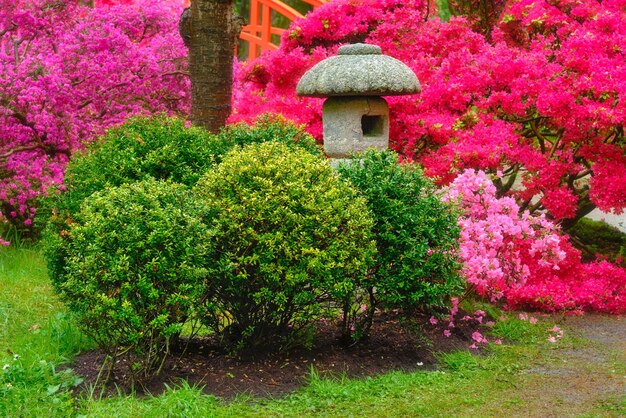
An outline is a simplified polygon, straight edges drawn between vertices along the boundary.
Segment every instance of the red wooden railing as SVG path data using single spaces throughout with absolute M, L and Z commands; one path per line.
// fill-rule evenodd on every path
M 250 0 L 250 15 L 248 20 L 249 24 L 244 27 L 241 32 L 240 39 L 248 43 L 248 59 L 250 60 L 259 56 L 262 52 L 274 50 L 278 49 L 278 44 L 272 41 L 272 35 L 281 35 L 286 29 L 273 26 L 272 23 L 274 13 L 278 13 L 290 21 L 303 17 L 302 14 L 292 7 L 279 0 Z M 317 8 L 330 0 L 300 0 L 310 5 L 314 8 Z M 185 7 L 190 6 L 190 0 L 185 0 Z
M 272 35 L 281 35 L 286 29 L 272 26 L 273 13 L 277 13 L 283 16 L 290 21 L 303 17 L 302 14 L 292 7 L 279 0 L 251 0 L 250 9 L 249 24 L 244 27 L 241 33 L 240 38 L 248 43 L 248 59 L 250 60 L 259 56 L 261 52 L 275 50 L 278 48 L 278 44 L 272 41 Z M 315 9 L 330 0 L 302 0 L 302 2 L 309 4 Z

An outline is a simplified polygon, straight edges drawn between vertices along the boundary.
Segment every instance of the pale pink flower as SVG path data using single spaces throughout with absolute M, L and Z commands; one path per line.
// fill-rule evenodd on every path
M 459 299 L 456 297 L 452 298 L 451 297 L 452 307 L 450 313 L 450 314 L 451 319 L 453 317 L 458 313 L 458 309 Z
M 472 335 L 472 339 L 477 342 L 480 343 L 486 343 L 489 341 L 478 331 L 474 331 Z

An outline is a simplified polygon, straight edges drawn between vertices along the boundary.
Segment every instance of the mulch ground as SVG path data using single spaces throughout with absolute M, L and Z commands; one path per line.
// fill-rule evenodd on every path
M 373 376 L 394 370 L 413 371 L 420 369 L 433 369 L 437 367 L 436 353 L 465 349 L 472 343 L 472 333 L 482 326 L 475 320 L 456 321 L 450 337 L 445 337 L 442 331 L 447 328 L 447 321 L 440 321 L 435 325 L 431 324 L 427 315 L 413 317 L 410 326 L 401 326 L 401 319 L 396 314 L 385 314 L 375 317 L 371 338 L 349 347 L 339 344 L 336 327 L 319 323 L 313 347 L 308 350 L 304 348 L 295 349 L 288 353 L 258 353 L 254 355 L 238 356 L 229 355 L 218 349 L 210 339 L 198 339 L 187 345 L 187 350 L 183 353 L 181 347 L 175 347 L 160 374 L 147 381 L 140 388 L 134 387 L 141 393 L 158 394 L 164 390 L 166 384 L 172 386 L 185 379 L 192 385 L 204 387 L 204 392 L 228 399 L 243 393 L 255 396 L 278 396 L 292 391 L 305 384 L 312 368 L 321 376 L 339 376 L 358 377 Z M 94 350 L 79 355 L 72 366 L 75 372 L 84 377 L 84 389 L 96 382 L 104 356 L 100 350 Z M 130 389 L 127 372 L 128 362 L 121 359 L 115 366 L 109 386 L 112 394 L 119 389 L 126 391 Z

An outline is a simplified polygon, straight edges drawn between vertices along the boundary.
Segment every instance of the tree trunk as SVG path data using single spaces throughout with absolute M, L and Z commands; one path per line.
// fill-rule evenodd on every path
M 189 50 L 189 65 L 192 93 L 191 121 L 196 125 L 202 126 L 211 132 L 217 132 L 224 125 L 231 111 L 233 68 L 233 61 L 236 41 L 242 28 L 241 20 L 235 15 L 233 8 L 234 0 L 192 0 L 190 8 L 181 17 L 181 34 Z

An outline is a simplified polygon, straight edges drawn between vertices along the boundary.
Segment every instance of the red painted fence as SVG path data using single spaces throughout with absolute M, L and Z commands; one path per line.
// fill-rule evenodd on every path
M 285 29 L 273 26 L 272 22 L 276 14 L 281 15 L 285 19 L 291 21 L 304 16 L 294 8 L 280 0 L 250 0 L 250 14 L 247 18 L 249 24 L 244 27 L 239 38 L 248 43 L 248 59 L 253 59 L 259 56 L 262 52 L 274 50 L 278 48 L 278 44 L 272 40 L 273 35 L 280 37 Z M 135 0 L 92 0 L 92 6 L 123 4 L 132 4 Z M 316 8 L 331 0 L 298 0 L 302 3 L 306 3 L 314 8 Z M 184 0 L 185 7 L 190 7 L 190 0 Z
M 254 59 L 261 53 L 265 51 L 278 49 L 278 45 L 272 42 L 272 35 L 282 35 L 285 29 L 272 26 L 273 13 L 277 13 L 291 21 L 304 16 L 292 7 L 279 0 L 251 0 L 250 9 L 249 24 L 244 27 L 240 36 L 241 39 L 248 42 L 249 46 L 248 51 L 248 59 Z M 329 0 L 302 0 L 303 3 L 307 3 L 316 8 L 327 2 Z

